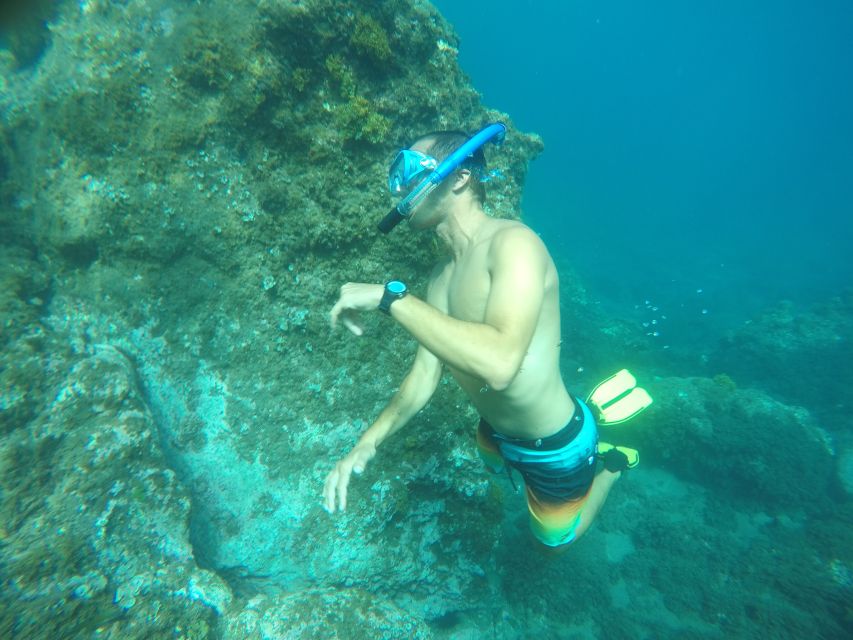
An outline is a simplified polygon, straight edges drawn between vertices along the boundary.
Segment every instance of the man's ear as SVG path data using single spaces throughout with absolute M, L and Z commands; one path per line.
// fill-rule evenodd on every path
M 472 176 L 471 175 L 471 171 L 468 169 L 458 169 L 455 173 L 455 180 L 452 187 L 453 191 L 457 193 L 463 190 L 467 185 Z

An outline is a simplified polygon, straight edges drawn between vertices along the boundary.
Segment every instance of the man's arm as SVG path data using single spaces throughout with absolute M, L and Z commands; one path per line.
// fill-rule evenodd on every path
M 455 319 L 416 297 L 410 295 L 391 304 L 391 315 L 423 346 L 448 365 L 483 380 L 495 390 L 505 389 L 518 373 L 536 327 L 543 302 L 547 264 L 547 253 L 539 238 L 528 229 L 513 229 L 504 232 L 494 239 L 490 255 L 491 287 L 483 323 L 467 322 Z
M 392 316 L 424 347 L 446 364 L 484 381 L 495 390 L 505 390 L 517 374 L 532 339 L 543 303 L 548 254 L 540 239 L 527 228 L 516 228 L 499 233 L 493 241 L 489 256 L 490 291 L 483 322 L 466 322 L 452 317 L 430 304 L 410 294 L 390 306 Z M 381 285 L 347 283 L 341 289 L 341 295 L 331 313 L 333 327 L 341 320 L 355 335 L 362 335 L 363 330 L 357 319 L 357 312 L 376 310 L 384 290 Z
M 356 446 L 369 445 L 374 449 L 400 429 L 427 404 L 435 391 L 441 376 L 441 364 L 435 356 L 420 346 L 410 370 L 397 391 L 369 429 L 362 434 Z
M 328 513 L 334 513 L 337 502 L 342 512 L 346 507 L 347 489 L 352 473 L 361 474 L 367 463 L 376 455 L 376 449 L 383 441 L 403 427 L 412 417 L 426 405 L 436 389 L 441 376 L 441 364 L 436 357 L 420 346 L 417 353 L 412 367 L 394 396 L 369 429 L 364 432 L 355 446 L 346 456 L 339 461 L 327 477 L 324 490 L 324 503 Z

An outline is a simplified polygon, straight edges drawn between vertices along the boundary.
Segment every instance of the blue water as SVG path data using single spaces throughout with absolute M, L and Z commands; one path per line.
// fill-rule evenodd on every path
M 506 111 L 520 129 L 541 134 L 546 150 L 531 166 L 524 201 L 525 220 L 544 236 L 555 256 L 564 258 L 581 274 L 592 295 L 618 313 L 649 301 L 669 311 L 673 331 L 703 322 L 710 337 L 784 298 L 804 305 L 826 299 L 853 282 L 849 249 L 853 244 L 853 72 L 853 3 L 837 1 L 819 3 L 723 0 L 712 2 L 557 1 L 477 0 L 461 3 L 439 0 L 434 3 L 451 22 L 461 38 L 460 63 L 489 106 Z

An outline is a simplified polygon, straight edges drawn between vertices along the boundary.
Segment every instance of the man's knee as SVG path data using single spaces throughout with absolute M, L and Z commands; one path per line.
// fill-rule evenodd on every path
M 534 537 L 531 538 L 531 543 L 536 552 L 543 556 L 552 557 L 562 555 L 568 551 L 574 541 L 570 541 L 556 546 L 549 545 Z
M 544 531 L 532 523 L 531 530 L 532 536 L 538 546 L 546 553 L 561 553 L 570 547 L 579 537 L 580 523 L 576 524 L 571 528 L 560 531 Z

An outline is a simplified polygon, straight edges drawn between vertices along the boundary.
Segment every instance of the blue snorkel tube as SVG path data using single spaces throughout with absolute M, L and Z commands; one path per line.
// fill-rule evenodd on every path
M 417 206 L 453 171 L 457 168 L 470 156 L 487 142 L 492 141 L 498 145 L 503 142 L 506 132 L 506 126 L 501 123 L 494 123 L 488 125 L 473 136 L 437 166 L 435 170 L 425 179 L 407 196 L 391 209 L 378 225 L 379 230 L 383 233 L 387 234 L 402 221 L 410 217 Z

